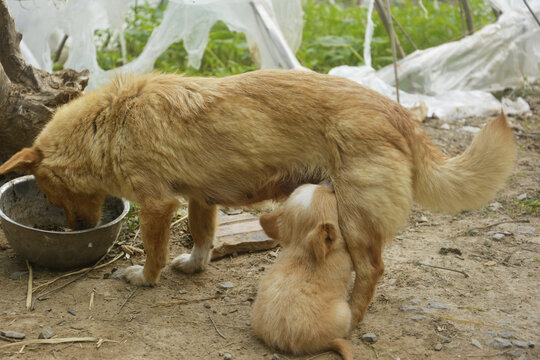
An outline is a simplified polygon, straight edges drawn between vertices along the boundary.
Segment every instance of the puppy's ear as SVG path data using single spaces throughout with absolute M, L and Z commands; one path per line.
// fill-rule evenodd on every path
M 261 215 L 259 221 L 265 233 L 272 239 L 279 240 L 279 233 L 278 218 L 281 213 L 280 209 L 276 211 L 268 214 Z
M 336 225 L 330 222 L 322 222 L 318 224 L 317 228 L 310 232 L 308 241 L 315 259 L 319 262 L 323 262 L 326 258 L 326 257 L 338 235 Z
M 34 148 L 24 148 L 13 156 L 3 164 L 0 167 L 0 174 L 7 173 L 13 171 L 24 171 L 29 172 L 36 165 L 42 160 L 42 155 L 40 151 Z

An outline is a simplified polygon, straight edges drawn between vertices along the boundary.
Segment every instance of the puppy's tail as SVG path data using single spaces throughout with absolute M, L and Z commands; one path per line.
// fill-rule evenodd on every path
M 513 170 L 516 157 L 516 150 L 513 133 L 504 114 L 500 114 L 497 118 L 489 122 L 476 136 L 467 150 L 459 156 L 450 158 L 442 153 L 424 133 L 417 133 L 412 142 L 415 170 L 413 176 L 414 195 L 417 202 L 430 209 L 453 213 L 463 210 L 475 208 L 494 198 L 497 191 L 502 188 L 506 180 Z
M 352 347 L 349 341 L 340 338 L 336 338 L 330 343 L 329 350 L 335 351 L 336 352 L 340 354 L 344 360 L 353 360 L 353 352 Z

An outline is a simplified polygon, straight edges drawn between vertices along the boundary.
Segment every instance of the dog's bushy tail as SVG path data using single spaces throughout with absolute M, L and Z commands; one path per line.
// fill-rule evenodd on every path
M 340 354 L 344 360 L 353 360 L 353 352 L 352 347 L 349 341 L 339 338 L 335 338 L 330 344 L 330 345 L 329 349 L 336 352 Z
M 460 211 L 479 207 L 495 197 L 496 192 L 502 188 L 506 180 L 513 170 L 516 157 L 516 150 L 513 133 L 503 113 L 495 119 L 489 122 L 476 136 L 467 150 L 459 156 L 450 158 L 442 153 L 425 134 L 418 133 L 412 143 L 415 168 L 413 175 L 414 196 L 418 203 L 432 210 L 454 213 Z

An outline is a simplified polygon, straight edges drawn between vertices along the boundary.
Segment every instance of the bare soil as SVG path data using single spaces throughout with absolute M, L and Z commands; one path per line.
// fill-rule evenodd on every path
M 365 319 L 350 333 L 356 359 L 540 359 L 540 207 L 540 98 L 528 97 L 533 113 L 510 118 L 517 135 L 519 154 L 516 170 L 505 189 L 492 201 L 501 204 L 455 215 L 437 214 L 415 207 L 405 228 L 386 248 L 384 254 L 386 269 Z M 180 274 L 168 268 L 164 270 L 159 285 L 153 288 L 135 288 L 120 280 L 107 278 L 114 268 L 143 263 L 144 257 L 136 253 L 86 275 L 37 301 L 33 312 L 27 312 L 25 305 L 28 276 L 25 261 L 13 252 L 0 231 L 0 330 L 26 333 L 26 339 L 37 339 L 44 327 L 51 327 L 57 338 L 78 337 L 94 337 L 106 340 L 97 347 L 96 342 L 19 346 L 2 349 L 10 340 L 0 336 L 0 359 L 13 359 L 312 359 L 315 355 L 299 357 L 279 353 L 267 347 L 255 337 L 250 327 L 250 314 L 260 278 L 275 261 L 276 250 L 235 256 L 212 262 L 205 272 L 193 275 Z M 450 123 L 447 130 L 440 119 L 427 119 L 424 128 L 439 146 L 452 155 L 462 152 L 472 140 L 472 133 L 458 130 L 464 126 L 482 126 L 488 118 L 473 118 Z M 183 222 L 172 230 L 170 259 L 190 249 L 191 243 Z M 34 287 L 64 274 L 34 267 Z M 121 239 L 122 243 L 143 248 L 135 228 L 129 230 L 126 223 Z M 536 343 L 535 347 L 523 348 L 513 345 L 507 348 L 493 347 L 496 337 L 500 343 L 522 341 Z M 71 276 L 45 287 L 46 292 L 77 277 Z M 365 333 L 376 333 L 377 342 L 370 344 L 361 339 Z M 316 355 L 317 359 L 339 359 L 333 352 Z M 108 261 L 122 252 L 119 245 L 111 251 Z M 219 285 L 231 281 L 234 288 L 221 289 Z

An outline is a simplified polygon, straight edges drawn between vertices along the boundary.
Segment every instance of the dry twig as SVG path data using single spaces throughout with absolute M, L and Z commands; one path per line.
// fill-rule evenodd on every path
M 129 300 L 135 293 L 138 289 L 138 287 L 135 287 L 131 292 L 125 299 L 119 308 L 117 312 L 118 315 Z
M 482 326 L 507 330 L 509 329 L 501 326 L 485 324 L 477 322 L 466 320 L 458 319 L 437 314 L 426 311 L 421 311 L 424 313 L 433 316 L 445 319 L 464 323 Z
M 31 311 L 32 299 L 32 290 L 33 272 L 32 267 L 27 259 L 25 259 L 27 267 L 29 272 L 28 281 L 27 295 L 26 302 L 26 307 L 27 311 Z
M 179 219 L 175 221 L 171 224 L 170 228 L 172 228 L 183 221 L 188 218 L 188 215 L 184 215 L 186 216 L 183 216 Z
M 35 344 L 58 344 L 62 343 L 85 342 L 97 342 L 101 339 L 93 337 L 74 337 L 70 338 L 63 338 L 41 339 L 37 339 L 29 340 L 2 345 L 1 344 L 0 349 L 3 349 L 16 346 L 25 346 Z
M 88 309 L 91 310 L 92 310 L 94 301 L 95 293 L 96 292 L 95 288 L 94 288 L 91 293 L 90 298 L 89 305 Z
M 468 279 L 469 275 L 463 271 L 459 270 L 457 270 L 440 266 L 430 265 L 425 263 L 419 262 L 418 262 L 415 264 L 433 268 L 445 270 L 451 271 L 463 274 L 466 279 L 467 277 Z
M 213 326 L 218 334 L 219 335 L 224 339 L 226 339 L 226 337 L 220 332 L 215 323 L 210 313 L 208 313 L 209 317 L 210 320 Z
M 47 295 L 62 289 L 68 285 L 82 278 L 92 271 L 92 270 L 100 268 L 110 264 L 115 261 L 121 258 L 125 253 L 120 253 L 122 254 L 117 255 L 114 259 L 105 264 L 97 266 L 107 254 L 104 255 L 94 266 L 89 268 L 83 269 L 85 271 L 81 275 L 63 284 L 36 297 L 32 304 L 32 310 L 35 300 L 41 300 Z M 81 273 L 83 271 L 78 271 L 67 275 L 72 275 Z M 58 278 L 67 277 L 64 275 Z M 58 279 L 54 279 L 51 283 Z

